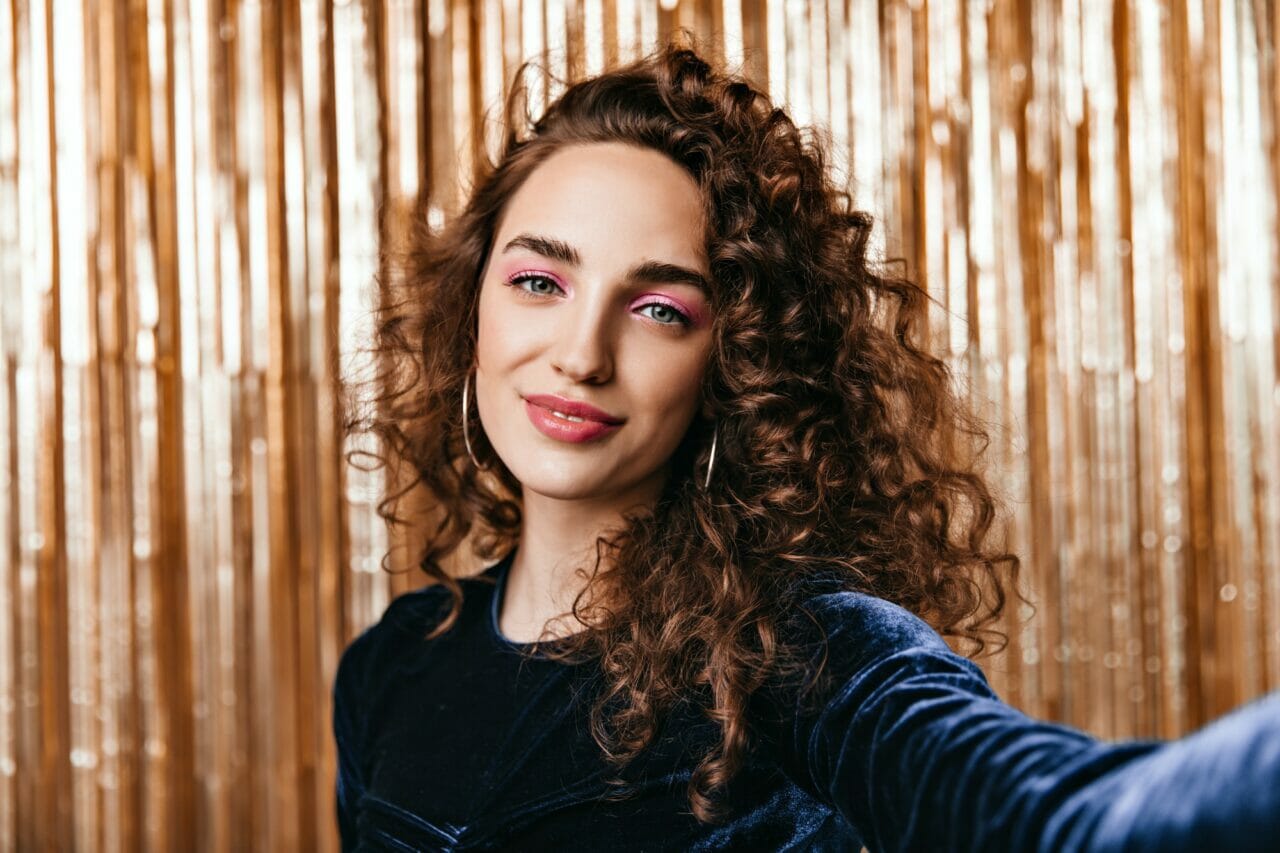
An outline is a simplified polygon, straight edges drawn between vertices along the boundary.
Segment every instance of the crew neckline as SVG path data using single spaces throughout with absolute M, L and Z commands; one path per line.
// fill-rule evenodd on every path
M 506 583 L 517 548 L 513 547 L 506 556 L 484 573 L 491 574 L 495 582 L 490 602 L 488 623 L 491 635 L 500 645 L 527 653 L 536 653 L 538 649 L 554 646 L 562 637 L 544 641 L 521 642 L 508 638 L 500 628 L 500 615 L 505 596 Z M 576 636 L 580 631 L 565 636 Z

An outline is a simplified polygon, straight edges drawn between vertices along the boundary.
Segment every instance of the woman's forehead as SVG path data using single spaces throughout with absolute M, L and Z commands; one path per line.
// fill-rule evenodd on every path
M 510 239 L 527 232 L 560 241 L 579 250 L 581 263 L 632 262 L 640 254 L 654 255 L 650 259 L 695 266 L 706 272 L 701 194 L 691 175 L 660 152 L 616 143 L 566 146 L 535 168 L 509 201 L 501 221 L 495 248 L 500 252 Z

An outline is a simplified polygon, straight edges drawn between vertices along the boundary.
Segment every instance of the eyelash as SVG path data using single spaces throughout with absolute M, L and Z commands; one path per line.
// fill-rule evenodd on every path
M 561 289 L 558 283 L 548 276 L 531 273 L 520 273 L 511 277 L 506 283 L 528 298 L 536 298 L 552 294 L 532 291 L 520 286 L 526 282 L 541 281 L 549 283 L 558 289 Z M 687 327 L 692 324 L 690 318 L 682 312 L 666 302 L 656 301 L 647 303 L 641 308 L 659 307 L 670 311 L 677 319 L 673 322 L 664 322 L 651 317 L 658 325 Z

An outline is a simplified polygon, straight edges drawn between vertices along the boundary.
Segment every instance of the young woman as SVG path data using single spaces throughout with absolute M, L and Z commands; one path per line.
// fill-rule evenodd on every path
M 1014 582 L 1018 558 L 983 546 L 994 510 L 986 485 L 956 451 L 982 434 L 949 392 L 946 368 L 918 343 L 927 298 L 915 285 L 875 275 L 864 257 L 870 222 L 827 177 L 822 150 L 759 92 L 674 45 L 642 61 L 574 85 L 526 131 L 518 86 L 507 104 L 505 150 L 478 178 L 464 211 L 439 233 L 420 233 L 394 283 L 377 339 L 383 370 L 376 416 L 350 424 L 374 433 L 436 507 L 421 568 L 437 583 L 401 597 L 343 653 L 334 688 L 338 812 L 344 848 L 412 850 L 965 850 L 1258 849 L 1280 836 L 1280 693 L 1253 704 L 1180 741 L 1107 744 L 1063 726 L 1035 721 L 998 701 L 976 666 L 950 649 L 942 634 L 979 649 Z M 473 578 L 453 579 L 442 564 L 467 539 L 489 567 Z M 382 511 L 393 522 L 404 490 L 389 497 Z

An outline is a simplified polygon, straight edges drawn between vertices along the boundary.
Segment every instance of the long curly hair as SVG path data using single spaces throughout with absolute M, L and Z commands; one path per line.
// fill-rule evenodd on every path
M 805 659 L 784 628 L 815 589 L 849 589 L 880 596 L 917 614 L 972 655 L 1003 635 L 992 627 L 1016 587 L 1019 558 L 985 545 L 997 506 L 975 463 L 988 443 L 984 427 L 952 390 L 948 367 L 922 341 L 929 298 L 922 288 L 867 258 L 872 220 L 828 174 L 823 133 L 798 126 L 765 93 L 703 59 L 687 34 L 639 60 L 573 84 L 536 120 L 529 115 L 525 63 L 503 106 L 504 136 L 497 161 L 479 164 L 463 210 L 440 227 L 419 216 L 404 247 L 388 253 L 375 336 L 376 395 L 348 412 L 347 429 L 376 437 L 376 461 L 407 472 L 385 496 L 378 511 L 391 526 L 409 522 L 398 510 L 407 496 L 424 493 L 432 512 L 420 561 L 423 572 L 449 590 L 450 606 L 430 636 L 449 630 L 461 610 L 463 589 L 444 564 L 466 540 L 478 557 L 498 558 L 519 540 L 522 488 L 489 445 L 478 422 L 469 424 L 472 446 L 485 471 L 477 471 L 463 445 L 462 392 L 475 357 L 480 279 L 504 205 L 539 164 L 563 146 L 618 141 L 662 152 L 693 176 L 703 197 L 712 283 L 713 345 L 702 389 L 715 418 L 696 419 L 677 451 L 663 494 L 651 510 L 627 516 L 625 528 L 601 537 L 572 614 L 588 627 L 541 649 L 550 655 L 597 660 L 604 681 L 591 710 L 591 731 L 607 759 L 619 771 L 652 742 L 665 715 L 682 702 L 696 701 L 720 730 L 688 782 L 689 807 L 702 822 L 723 816 L 718 797 L 753 745 L 747 702 L 773 677 L 801 673 Z M 714 432 L 718 446 L 710 487 L 702 484 Z

